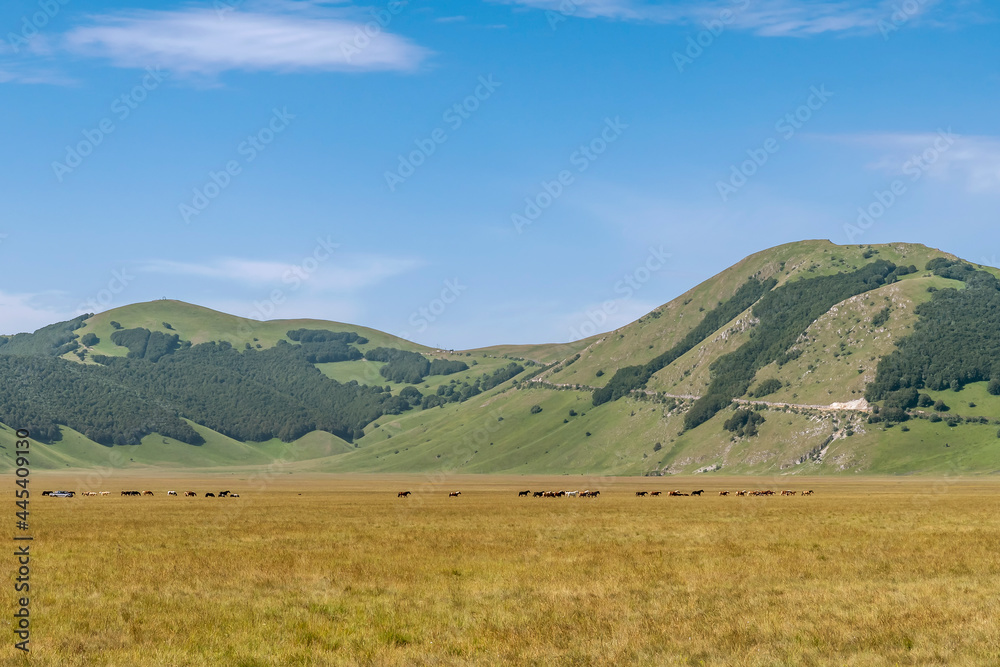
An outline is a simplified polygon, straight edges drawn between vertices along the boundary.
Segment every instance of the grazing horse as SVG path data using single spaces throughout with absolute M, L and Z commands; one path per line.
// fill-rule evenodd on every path
M 147 490 L 147 491 L 142 492 L 142 496 L 152 496 L 154 495 L 152 491 Z
M 454 491 L 449 493 L 449 497 L 456 497 L 461 495 L 461 492 L 459 491 Z
M 209 492 L 205 494 L 205 497 L 215 497 L 215 494 L 210 492 Z
M 100 496 L 106 496 L 110 495 L 110 492 L 108 491 L 101 491 L 100 494 Z
M 168 497 L 169 496 L 176 496 L 178 495 L 176 491 L 171 491 L 173 490 L 167 492 Z
M 407 497 L 412 494 L 411 493 L 410 491 L 400 491 L 402 492 L 398 492 L 397 497 L 399 498 L 403 498 Z
M 704 492 L 703 488 L 702 490 L 694 491 L 690 494 L 693 496 L 701 496 Z
M 648 492 L 644 491 L 638 491 L 636 492 L 635 493 L 636 497 L 644 497 L 648 495 Z
M 197 493 L 192 491 L 188 491 L 184 493 L 185 497 L 196 497 Z
M 228 497 L 233 498 L 238 498 L 240 497 L 238 493 L 233 493 Z

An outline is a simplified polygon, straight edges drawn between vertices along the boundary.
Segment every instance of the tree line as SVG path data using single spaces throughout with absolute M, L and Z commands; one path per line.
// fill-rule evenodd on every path
M 370 361 L 385 362 L 379 371 L 381 376 L 396 383 L 417 384 L 422 382 L 427 375 L 446 375 L 468 370 L 468 366 L 465 362 L 440 359 L 429 360 L 419 353 L 384 347 L 378 347 L 364 353 L 364 358 Z
M 758 370 L 781 357 L 818 317 L 843 300 L 885 285 L 890 276 L 898 276 L 896 264 L 883 260 L 878 260 L 852 272 L 800 279 L 786 283 L 763 296 L 753 307 L 753 315 L 760 321 L 750 335 L 750 339 L 736 350 L 717 359 L 710 365 L 711 381 L 705 393 L 685 415 L 685 428 L 693 428 L 710 419 L 734 399 L 746 393 Z
M 597 406 L 620 398 L 635 390 L 644 388 L 651 376 L 668 365 L 700 343 L 726 323 L 732 320 L 758 300 L 776 284 L 776 280 L 772 278 L 762 281 L 752 276 L 739 288 L 733 296 L 708 312 L 700 322 L 678 343 L 645 364 L 620 368 L 605 386 L 594 391 L 592 398 L 593 405 Z
M 943 289 L 935 292 L 930 300 L 918 306 L 915 311 L 918 318 L 910 335 L 900 340 L 895 350 L 881 359 L 874 380 L 866 389 L 866 398 L 870 401 L 885 400 L 895 408 L 913 407 L 918 389 L 942 390 L 947 389 L 958 391 L 970 382 L 987 381 L 990 394 L 1000 394 L 1000 281 L 991 273 L 977 269 L 968 263 L 937 257 L 928 263 L 927 268 L 936 275 L 965 282 L 965 289 Z

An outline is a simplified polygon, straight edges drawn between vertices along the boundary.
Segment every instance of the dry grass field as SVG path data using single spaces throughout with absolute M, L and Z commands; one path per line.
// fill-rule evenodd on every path
M 32 481 L 32 654 L 27 660 L 12 648 L 11 632 L 0 653 L 3 664 L 160 666 L 365 665 L 997 665 L 1000 653 L 1000 480 L 691 478 L 481 477 L 266 475 L 115 476 L 85 483 L 112 492 L 110 497 L 41 498 L 42 489 L 83 488 L 80 476 L 36 474 Z M 718 497 L 720 488 L 816 489 L 812 497 Z M 517 490 L 600 488 L 600 498 L 517 498 Z M 705 497 L 635 498 L 635 490 L 706 489 Z M 156 492 L 153 498 L 122 498 L 118 492 L 131 488 Z M 239 499 L 203 498 L 205 491 L 239 491 Z M 167 489 L 199 491 L 198 498 L 166 497 Z M 4 609 L 15 608 L 11 584 L 4 587 Z M 14 577 L 13 557 L 6 558 L 9 582 Z M 411 498 L 397 499 L 398 490 L 413 490 Z

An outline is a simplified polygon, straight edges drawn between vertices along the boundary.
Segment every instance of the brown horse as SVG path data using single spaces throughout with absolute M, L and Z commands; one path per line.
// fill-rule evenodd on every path
M 398 499 L 399 498 L 403 498 L 407 497 L 412 494 L 411 493 L 410 491 L 402 491 L 397 494 Z
M 449 493 L 449 497 L 456 497 L 461 495 L 461 492 L 459 491 L 454 491 Z

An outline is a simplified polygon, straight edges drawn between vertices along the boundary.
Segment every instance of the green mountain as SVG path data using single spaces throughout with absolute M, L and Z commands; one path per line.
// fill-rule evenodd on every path
M 39 441 L 32 464 L 41 467 L 148 466 L 186 468 L 280 465 L 303 471 L 658 474 L 988 473 L 1000 466 L 1000 271 L 914 244 L 838 246 L 826 241 L 805 241 L 758 252 L 624 328 L 570 344 L 496 347 L 459 351 L 434 350 L 365 327 L 314 320 L 252 321 L 171 300 L 136 304 L 0 340 L 0 418 L 0 465 L 12 465 L 13 427 L 28 428 Z

